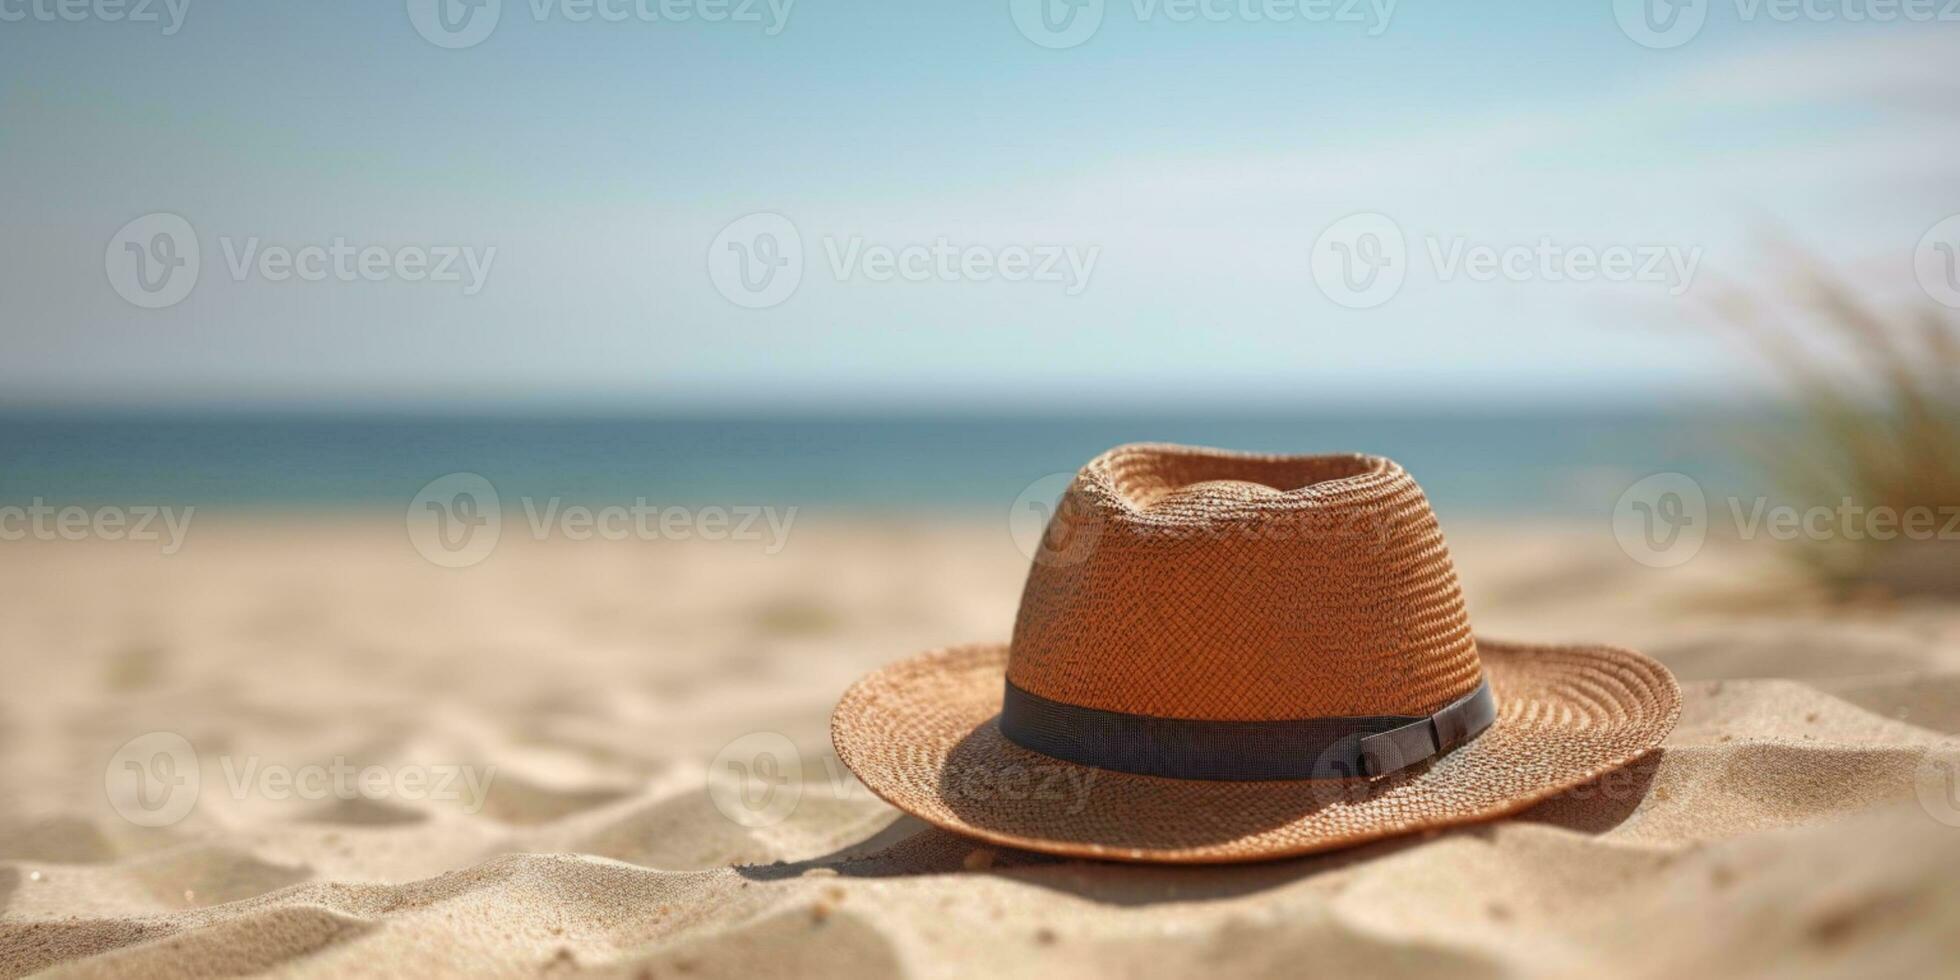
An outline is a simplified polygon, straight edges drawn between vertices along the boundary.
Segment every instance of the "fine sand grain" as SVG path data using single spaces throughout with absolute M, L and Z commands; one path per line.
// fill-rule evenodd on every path
M 1605 528 L 1449 527 L 1479 633 L 1523 640 L 1604 642 L 1641 648 L 1674 668 L 1686 691 L 1682 718 L 1661 755 L 1508 820 L 1294 860 L 1232 867 L 1148 867 L 1069 861 L 981 846 L 900 816 L 849 778 L 826 743 L 826 718 L 840 691 L 867 669 L 935 646 L 1007 637 L 1025 564 L 1000 521 L 901 526 L 805 517 L 779 555 L 744 543 L 537 542 L 508 534 L 486 563 L 452 571 L 422 561 L 396 518 L 208 521 L 202 513 L 182 551 L 167 558 L 133 543 L 12 542 L 0 553 L 0 975 L 201 976 L 243 973 L 838 977 L 1235 975 L 1792 977 L 1949 975 L 1960 956 L 1960 801 L 1950 776 L 1960 724 L 1960 609 L 1927 602 L 1824 607 L 1762 551 L 1715 545 L 1685 567 L 1654 571 L 1622 557 Z M 180 736 L 195 750 L 196 804 L 180 822 L 142 827 L 110 804 L 118 747 L 150 732 Z M 330 772 L 335 765 L 391 779 L 347 793 L 280 791 L 264 772 Z M 397 779 L 467 769 L 488 782 L 439 799 Z M 758 745 L 789 768 L 731 784 L 729 765 L 758 765 Z M 151 769 L 160 801 L 188 773 Z

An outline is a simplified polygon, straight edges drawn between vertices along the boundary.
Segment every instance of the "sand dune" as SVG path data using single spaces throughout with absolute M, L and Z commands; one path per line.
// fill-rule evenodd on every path
M 484 565 L 452 571 L 419 560 L 396 521 L 349 521 L 204 523 L 171 558 L 113 544 L 21 543 L 0 552 L 0 913 L 0 974 L 79 976 L 425 972 L 480 975 L 758 976 L 1325 974 L 1492 976 L 1904 975 L 1949 973 L 1960 947 L 1960 803 L 1945 763 L 1960 762 L 1960 611 L 1927 603 L 1831 610 L 1766 600 L 1760 583 L 1777 572 L 1760 553 L 1715 548 L 1684 568 L 1659 572 L 1622 559 L 1602 529 L 1451 529 L 1481 631 L 1525 640 L 1582 639 L 1641 646 L 1676 668 L 1687 695 L 1681 722 L 1661 755 L 1506 821 L 1288 861 L 1226 868 L 1113 866 L 985 848 L 895 814 L 840 770 L 824 736 L 834 698 L 862 670 L 934 645 L 1007 635 L 1025 561 L 997 523 L 871 531 L 847 520 L 807 521 L 780 555 L 738 545 L 505 542 Z M 128 820 L 104 791 L 119 745 L 161 731 L 194 746 L 199 791 L 183 820 L 151 829 Z M 474 769 L 488 784 L 438 799 L 389 786 L 304 800 L 239 775 L 251 763 L 284 771 Z M 758 784 L 786 795 L 743 797 L 708 762 L 758 738 L 794 748 Z

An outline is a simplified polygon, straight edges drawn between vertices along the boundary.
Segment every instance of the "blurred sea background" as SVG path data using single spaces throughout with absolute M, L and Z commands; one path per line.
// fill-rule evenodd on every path
M 0 32 L 0 283 L 7 347 L 0 359 L 0 503 L 193 505 L 212 510 L 394 512 L 440 475 L 475 472 L 506 495 L 701 506 L 751 503 L 863 512 L 1005 510 L 1030 486 L 1125 441 L 1175 441 L 1247 450 L 1382 453 L 1408 466 L 1445 516 L 1602 516 L 1641 476 L 1685 472 L 1713 495 L 1761 492 L 1748 467 L 1760 420 L 1810 396 L 1735 339 L 1720 303 L 1739 287 L 1800 303 L 1804 290 L 1770 242 L 1804 247 L 1882 310 L 1926 308 L 1953 288 L 1960 133 L 1959 26 L 1949 18 L 1775 17 L 1716 6 L 1658 43 L 1619 3 L 1404 7 L 1382 21 L 1180 18 L 1118 3 L 1083 44 L 1052 49 L 1000 4 L 798 6 L 789 24 L 609 22 L 543 4 L 476 5 L 491 33 L 450 49 L 394 5 L 200 2 L 184 28 L 31 19 Z M 918 281 L 869 274 L 866 249 L 1058 249 L 1085 260 L 1075 284 L 961 274 Z M 484 260 L 474 281 L 274 275 L 250 256 L 328 247 L 465 251 Z M 202 261 L 177 301 L 150 308 L 118 293 L 133 228 L 176 218 Z M 1402 245 L 1395 288 L 1363 305 L 1320 281 L 1354 217 L 1386 222 Z M 740 227 L 760 215 L 800 246 L 794 289 L 765 301 L 729 280 Z M 1851 343 L 1827 347 L 1822 366 L 1884 378 Z M 1868 495 L 1934 482 L 1911 471 Z M 1763 319 L 1834 337 L 1772 307 Z M 1608 276 L 1612 254 L 1654 258 Z M 1472 253 L 1506 261 L 1479 275 Z
M 181 506 L 226 510 L 400 510 L 430 481 L 451 472 L 480 473 L 506 497 L 561 498 L 566 504 L 773 505 L 832 511 L 1003 511 L 1037 480 L 1074 470 L 1110 446 L 1133 441 L 1170 441 L 1267 452 L 1363 452 L 1390 456 L 1412 470 L 1444 516 L 1585 518 L 1610 514 L 1619 495 L 1640 477 L 1659 472 L 1686 472 L 1713 493 L 1742 493 L 1756 483 L 1741 443 L 1768 419 L 1737 412 L 1378 412 L 1297 410 L 1238 413 L 852 415 L 647 417 L 348 414 L 18 412 L 0 416 L 0 504 L 70 503 Z

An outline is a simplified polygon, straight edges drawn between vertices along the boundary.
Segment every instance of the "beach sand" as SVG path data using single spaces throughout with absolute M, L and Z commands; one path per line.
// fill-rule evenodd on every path
M 485 563 L 440 569 L 415 553 L 398 517 L 213 519 L 200 514 L 179 554 L 132 542 L 8 542 L 0 557 L 0 974 L 195 976 L 239 973 L 849 977 L 1234 975 L 1505 976 L 1950 976 L 1960 960 L 1960 799 L 1949 777 L 1960 720 L 1960 608 L 1921 601 L 1824 605 L 1763 547 L 1715 542 L 1686 566 L 1658 571 L 1627 560 L 1604 527 L 1448 526 L 1479 633 L 1508 639 L 1598 641 L 1641 648 L 1674 668 L 1685 689 L 1684 717 L 1659 756 L 1509 820 L 1275 863 L 1222 867 L 1151 867 L 1064 860 L 980 846 L 898 815 L 841 770 L 827 742 L 827 715 L 843 688 L 869 668 L 939 645 L 1007 638 L 1026 563 L 999 520 L 891 524 L 807 515 L 777 555 L 762 542 L 538 542 L 508 532 Z M 193 773 L 160 766 L 149 750 L 179 737 L 194 751 L 195 805 L 175 824 L 140 827 L 182 798 Z M 372 768 L 389 784 L 280 790 L 277 777 Z M 730 765 L 759 765 L 758 746 L 792 769 L 732 783 Z M 139 775 L 157 792 L 132 798 Z

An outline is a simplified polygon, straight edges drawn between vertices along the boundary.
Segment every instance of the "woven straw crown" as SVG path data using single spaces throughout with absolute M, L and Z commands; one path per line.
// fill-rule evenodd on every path
M 1357 715 L 1426 715 L 1476 689 L 1483 672 L 1453 565 L 1426 496 L 1405 470 L 1388 459 L 1361 455 L 1267 456 L 1159 445 L 1130 445 L 1111 450 L 1084 466 L 1059 503 L 1028 577 L 1012 640 L 1006 678 L 1021 689 L 1064 704 L 1167 718 L 1255 721 Z

